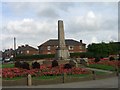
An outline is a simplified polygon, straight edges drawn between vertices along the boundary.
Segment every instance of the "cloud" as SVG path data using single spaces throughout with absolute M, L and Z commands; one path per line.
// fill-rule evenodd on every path
M 41 18 L 43 17 L 48 18 L 55 18 L 60 16 L 60 12 L 58 11 L 62 11 L 67 12 L 69 7 L 71 7 L 75 4 L 73 3 L 67 2 L 69 3 L 63 2 L 15 2 L 9 3 L 9 2 L 7 3 L 3 3 L 3 7 L 4 7 L 8 6 L 6 7 L 10 9 L 9 10 L 17 16 L 27 15 L 31 16 L 31 14 L 33 14 L 38 17 Z
M 39 12 L 38 11 L 38 16 L 41 17 L 56 18 L 59 17 L 59 14 L 56 12 L 57 11 L 52 8 L 45 8 L 45 9 Z
M 95 43 L 99 43 L 98 42 L 97 38 L 93 36 L 91 42 Z
M 118 25 L 117 22 L 117 18 L 115 18 L 111 17 L 111 18 L 104 16 L 100 14 L 96 14 L 96 13 L 92 11 L 88 11 L 85 15 L 81 16 L 77 16 L 69 19 L 67 22 L 68 26 L 66 28 L 68 31 L 69 32 L 77 33 L 82 32 L 94 32 L 102 30 L 102 31 L 106 30 L 110 31 L 115 30 L 117 30 Z
M 18 41 L 18 45 L 24 44 L 29 43 L 27 44 L 32 44 L 33 46 L 37 46 L 42 42 L 46 40 L 48 40 L 48 38 L 56 38 L 57 36 L 57 31 L 55 30 L 56 28 L 56 22 L 54 21 L 51 22 L 53 23 L 50 23 L 46 21 L 38 21 L 30 18 L 26 18 L 22 20 L 9 21 L 5 27 L 4 25 L 2 36 L 2 41 L 5 46 L 4 47 L 8 46 L 7 45 L 6 42 L 8 41 L 12 41 L 10 40 L 14 38 L 12 37 L 16 37 Z
M 53 38 L 57 38 L 57 20 L 61 18 L 64 22 L 65 32 L 65 37 L 68 38 L 72 38 L 78 40 L 82 39 L 84 43 L 88 44 L 94 42 L 109 41 L 113 40 L 117 41 L 118 34 L 117 27 L 118 27 L 117 20 L 117 12 L 115 8 L 116 8 L 112 3 L 108 4 L 107 5 L 107 9 L 105 5 L 102 5 L 105 3 L 80 3 L 52 2 L 45 2 L 47 3 L 39 2 L 41 3 L 35 2 L 37 3 L 33 2 L 32 3 L 28 2 L 13 2 L 9 3 L 3 3 L 3 20 L 2 37 L 0 40 L 2 40 L 3 44 L 3 48 L 7 48 L 5 47 L 10 46 L 12 47 L 13 41 L 13 37 L 17 37 L 17 43 L 18 45 L 25 44 L 29 44 L 33 46 L 37 46 L 49 39 Z
M 19 35 L 20 33 L 20 35 L 23 34 L 32 34 L 43 33 L 47 33 L 49 31 L 50 33 L 53 28 L 53 25 L 50 23 L 48 23 L 44 21 L 37 21 L 33 19 L 28 18 L 24 18 L 26 19 L 13 21 L 8 22 L 8 23 L 5 27 L 9 32 L 14 33 Z

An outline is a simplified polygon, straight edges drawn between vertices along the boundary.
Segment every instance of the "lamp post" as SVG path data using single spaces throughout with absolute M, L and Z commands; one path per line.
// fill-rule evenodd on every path
M 14 53 L 13 58 L 15 62 L 16 52 L 16 38 L 14 36 Z

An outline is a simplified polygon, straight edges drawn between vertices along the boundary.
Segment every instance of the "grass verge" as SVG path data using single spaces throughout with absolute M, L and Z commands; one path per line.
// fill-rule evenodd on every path
M 115 67 L 106 65 L 100 64 L 92 64 L 87 67 L 92 68 L 93 68 L 105 70 L 111 71 L 115 71 Z
M 1 64 L 0 67 L 5 68 L 14 68 L 14 64 Z

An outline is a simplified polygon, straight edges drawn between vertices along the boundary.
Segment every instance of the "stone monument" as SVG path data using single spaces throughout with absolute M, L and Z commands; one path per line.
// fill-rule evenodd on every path
M 70 55 L 65 43 L 64 29 L 63 21 L 62 20 L 58 20 L 58 47 L 56 51 L 56 59 L 59 60 L 65 60 L 69 59 Z

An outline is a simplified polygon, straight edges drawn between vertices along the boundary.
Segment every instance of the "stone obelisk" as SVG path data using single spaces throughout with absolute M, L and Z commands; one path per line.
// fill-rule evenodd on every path
M 62 20 L 58 20 L 58 47 L 56 51 L 56 59 L 59 60 L 67 60 L 70 56 L 69 52 L 66 46 L 65 41 L 64 28 L 63 21 Z

